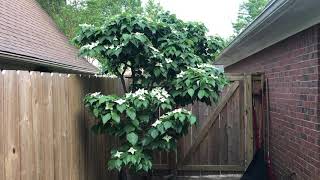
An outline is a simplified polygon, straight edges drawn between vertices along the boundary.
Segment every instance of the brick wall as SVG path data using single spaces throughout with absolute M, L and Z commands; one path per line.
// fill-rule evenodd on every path
M 320 25 L 316 25 L 293 36 L 261 51 L 233 65 L 226 68 L 226 72 L 265 72 L 266 76 L 269 80 L 270 94 L 270 108 L 271 134 L 270 151 L 274 169 L 277 179 L 281 179 L 288 174 L 296 172 L 295 179 L 308 180 L 320 180 L 320 99 L 319 94 L 320 90 L 319 81 L 319 71 Z

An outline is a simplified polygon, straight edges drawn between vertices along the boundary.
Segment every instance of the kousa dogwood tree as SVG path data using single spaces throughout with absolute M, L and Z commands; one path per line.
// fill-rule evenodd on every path
M 109 19 L 100 27 L 84 24 L 78 34 L 74 39 L 75 44 L 80 47 L 80 52 L 82 56 L 94 58 L 100 62 L 102 74 L 113 74 L 119 78 L 125 93 L 121 96 L 111 95 L 104 95 L 99 92 L 88 94 L 84 100 L 86 105 L 99 121 L 93 126 L 93 130 L 99 133 L 105 133 L 115 136 L 120 139 L 120 144 L 111 151 L 111 157 L 108 163 L 109 168 L 120 170 L 124 167 L 138 171 L 149 171 L 152 167 L 152 151 L 157 150 L 171 151 L 176 149 L 177 140 L 188 132 L 188 128 L 197 122 L 196 117 L 184 107 L 197 101 L 203 102 L 210 105 L 218 100 L 219 93 L 227 82 L 224 73 L 210 64 L 215 57 L 217 51 L 221 49 L 219 42 L 215 38 L 206 35 L 207 31 L 206 27 L 201 23 L 185 22 L 178 19 L 172 14 L 165 12 L 151 18 L 145 15 L 129 14 L 124 13 Z

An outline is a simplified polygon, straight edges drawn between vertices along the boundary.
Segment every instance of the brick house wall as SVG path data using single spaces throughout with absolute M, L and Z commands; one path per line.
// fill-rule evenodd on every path
M 294 179 L 309 180 L 320 180 L 320 100 L 319 69 L 320 62 L 319 58 L 320 38 L 320 25 L 316 25 L 263 50 L 241 61 L 226 68 L 225 71 L 229 73 L 242 72 L 264 72 L 269 81 L 270 97 L 270 150 L 272 161 L 272 165 L 277 179 L 281 179 L 291 173 L 296 174 Z

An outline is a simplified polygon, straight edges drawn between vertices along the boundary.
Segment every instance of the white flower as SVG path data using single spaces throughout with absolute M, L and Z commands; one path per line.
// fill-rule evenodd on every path
M 118 150 L 114 156 L 115 157 L 120 158 L 123 153 L 124 152 L 120 152 Z
M 161 121 L 160 120 L 156 120 L 152 125 L 154 127 L 158 126 L 157 125 L 161 124 Z
M 97 97 L 98 96 L 102 93 L 100 92 L 94 92 L 96 93 L 92 93 L 91 96 Z
M 88 28 L 95 27 L 93 25 L 84 23 L 85 24 L 80 24 L 79 26 L 84 28 Z
M 132 147 L 128 150 L 129 153 L 134 154 L 137 150 Z
M 187 73 L 183 71 L 182 71 L 176 76 L 179 78 L 185 77 L 183 76 Z
M 167 142 L 171 141 L 169 140 L 173 138 L 172 137 L 167 135 L 162 138 L 162 139 L 166 140 Z
M 120 105 L 126 102 L 125 101 L 124 99 L 119 99 L 115 101 L 116 103 Z
M 160 63 L 158 63 L 154 66 L 161 67 L 162 67 L 164 66 Z
M 142 33 L 138 32 L 133 33 L 136 35 L 142 35 Z
M 152 46 L 149 46 L 152 50 L 156 52 L 161 52 L 159 50 Z
M 172 59 L 168 58 L 165 58 L 166 63 L 172 63 L 173 62 Z
M 117 50 L 121 47 L 119 46 L 120 45 L 116 46 L 116 50 Z
M 139 96 L 138 99 L 144 101 L 145 99 L 145 97 L 141 96 Z
M 218 69 L 218 68 L 211 64 L 205 63 L 204 64 L 200 64 L 196 67 L 201 68 L 207 68 Z
M 99 41 L 94 42 L 96 43 L 87 44 L 80 48 L 83 49 L 90 49 L 90 50 L 96 47 L 99 43 Z

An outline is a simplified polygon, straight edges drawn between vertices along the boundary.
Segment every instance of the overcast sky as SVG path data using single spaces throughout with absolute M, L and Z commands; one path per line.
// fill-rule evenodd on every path
M 232 23 L 235 21 L 240 3 L 245 0 L 157 0 L 165 9 L 170 11 L 175 14 L 180 18 L 184 20 L 191 21 L 201 21 L 207 26 L 209 30 L 211 35 L 217 34 L 225 38 L 226 38 L 233 34 Z M 141 0 L 145 3 L 148 0 Z

